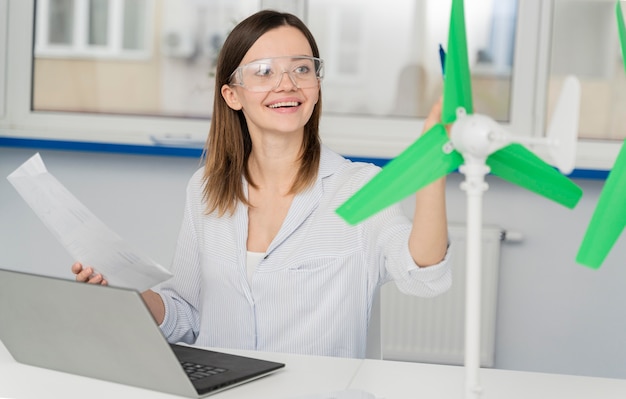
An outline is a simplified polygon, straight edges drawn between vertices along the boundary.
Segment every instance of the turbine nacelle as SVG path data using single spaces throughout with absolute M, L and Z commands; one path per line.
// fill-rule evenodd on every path
M 479 159 L 485 159 L 491 154 L 505 145 L 509 141 L 504 139 L 501 127 L 491 118 L 485 115 L 479 114 L 467 114 L 462 107 L 457 109 L 457 118 L 450 130 L 450 137 L 453 147 L 458 151 L 466 158 L 471 157 Z
M 450 138 L 453 148 L 460 152 L 466 160 L 470 158 L 483 160 L 496 151 L 511 143 L 530 144 L 536 144 L 546 146 L 554 164 L 564 175 L 572 172 L 575 164 L 579 106 L 580 100 L 580 84 L 577 78 L 569 75 L 565 80 L 548 129 L 546 138 L 513 135 L 493 119 L 485 115 L 479 114 L 468 114 L 463 107 L 456 108 L 456 119 L 450 130 Z

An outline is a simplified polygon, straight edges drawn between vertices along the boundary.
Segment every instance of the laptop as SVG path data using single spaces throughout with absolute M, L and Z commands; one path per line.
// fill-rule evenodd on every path
M 192 398 L 204 397 L 280 370 L 285 364 L 182 345 L 168 343 L 137 291 L 113 287 L 79 283 L 75 281 L 0 269 L 0 339 L 17 362 L 50 369 Z

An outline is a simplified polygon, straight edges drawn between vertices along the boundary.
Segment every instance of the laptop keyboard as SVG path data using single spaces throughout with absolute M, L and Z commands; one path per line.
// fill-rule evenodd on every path
M 199 364 L 187 361 L 182 361 L 181 365 L 187 374 L 189 378 L 193 381 L 223 373 L 228 369 L 214 367 L 206 365 Z

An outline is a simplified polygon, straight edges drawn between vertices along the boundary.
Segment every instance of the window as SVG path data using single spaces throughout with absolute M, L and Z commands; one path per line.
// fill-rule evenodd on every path
M 263 0 L 259 2 L 235 0 L 0 0 L 9 4 L 6 95 L 11 97 L 4 117 L 0 119 L 1 137 L 48 139 L 148 146 L 199 147 L 205 140 L 210 121 L 214 91 L 212 70 L 223 40 L 237 22 L 261 8 L 276 8 L 298 14 L 315 34 L 327 72 L 323 83 L 324 109 L 321 128 L 323 142 L 347 156 L 388 159 L 396 155 L 416 139 L 432 103 L 442 94 L 442 74 L 438 53 L 439 44 L 446 45 L 451 1 L 431 0 L 395 0 L 392 8 L 377 0 Z M 608 15 L 614 4 L 613 0 L 465 0 L 466 21 L 475 111 L 495 118 L 517 135 L 542 136 L 563 75 L 575 72 L 583 81 L 583 103 L 581 121 L 580 168 L 608 168 L 612 159 L 597 155 L 595 144 L 618 146 L 605 140 L 623 137 L 625 123 L 620 122 L 619 101 L 608 100 L 625 91 L 617 86 L 624 77 L 620 71 L 614 19 Z M 593 113 L 595 90 L 601 90 L 609 109 Z M 573 25 L 572 14 L 592 19 Z M 590 61 L 602 55 L 606 63 Z M 32 32 L 23 28 L 33 22 Z M 590 41 L 584 31 L 598 39 Z
M 157 83 L 153 77 L 153 65 L 149 38 L 151 33 L 148 27 L 152 25 L 153 16 L 147 0 L 38 0 L 36 4 L 35 39 L 33 66 L 33 111 L 59 111 L 121 113 L 148 113 L 155 96 L 153 92 Z
M 145 0 L 36 0 L 35 41 L 34 55 L 36 59 L 43 58 L 61 58 L 65 59 L 86 58 L 115 58 L 119 59 L 132 58 L 144 59 L 150 57 L 149 38 L 153 15 L 150 11 L 152 2 Z
M 554 0 L 546 11 L 551 21 L 550 31 L 551 37 L 548 48 L 548 66 L 544 69 L 546 76 L 546 83 L 537 104 L 545 104 L 545 113 L 547 121 L 555 105 L 564 76 L 572 74 L 579 78 L 581 85 L 581 104 L 579 118 L 579 165 L 593 167 L 602 163 L 597 156 L 602 153 L 606 159 L 614 159 L 621 143 L 626 137 L 626 74 L 620 48 L 617 30 L 614 0 Z
M 579 137 L 585 139 L 626 139 L 626 76 L 619 46 L 619 41 L 615 19 L 615 1 L 581 0 L 560 0 L 554 3 L 553 36 L 550 51 L 550 69 L 549 98 L 553 98 L 563 77 L 569 74 L 576 74 L 581 81 L 582 101 Z
M 154 2 L 155 55 L 135 62 L 112 62 L 101 57 L 127 56 L 144 47 L 147 35 L 137 36 L 147 17 L 145 0 L 39 0 L 35 55 L 34 110 L 157 115 L 210 118 L 214 90 L 209 70 L 214 63 L 222 41 L 236 22 L 257 9 L 244 2 L 163 0 Z M 260 7 L 281 9 L 290 4 L 288 11 L 300 13 L 318 38 L 322 55 L 326 62 L 324 89 L 326 112 L 330 114 L 374 116 L 425 117 L 431 105 L 442 92 L 442 79 L 437 47 L 446 41 L 449 6 L 437 0 L 397 0 L 392 9 L 380 1 L 319 0 L 315 2 L 293 1 L 264 1 Z M 476 70 L 473 76 L 478 109 L 502 121 L 509 121 L 511 83 L 516 9 L 515 0 L 475 0 L 480 12 L 468 12 L 471 53 Z
M 308 24 L 319 39 L 321 50 L 328 64 L 324 90 L 326 111 L 331 113 L 394 117 L 425 117 L 431 106 L 442 93 L 442 73 L 438 53 L 439 43 L 446 47 L 448 30 L 450 3 L 433 0 L 395 0 L 393 8 L 381 1 L 346 1 L 321 0 L 310 5 Z M 516 0 L 474 0 L 471 8 L 466 10 L 468 41 L 477 111 L 488 114 L 501 121 L 508 122 L 510 118 L 510 95 L 512 80 L 512 57 L 502 57 L 492 43 L 494 38 L 501 37 L 504 53 L 513 54 Z M 501 27 L 510 31 L 502 36 Z

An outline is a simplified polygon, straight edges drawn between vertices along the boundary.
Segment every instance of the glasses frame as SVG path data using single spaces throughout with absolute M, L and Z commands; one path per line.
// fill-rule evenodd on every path
M 302 88 L 298 83 L 296 78 L 294 78 L 293 71 L 283 69 L 282 71 L 276 73 L 280 76 L 277 80 L 274 86 L 266 90 L 256 90 L 249 87 L 243 82 L 243 69 L 251 65 L 257 64 L 266 61 L 272 61 L 278 59 L 288 59 L 296 61 L 305 59 L 313 61 L 316 66 L 315 74 L 318 82 L 321 82 L 324 76 L 324 60 L 318 57 L 308 56 L 279 56 L 275 57 L 269 57 L 255 60 L 237 67 L 232 73 L 229 78 L 229 85 L 239 86 L 247 90 L 254 92 L 269 92 L 274 90 L 281 85 L 284 73 L 288 75 L 291 81 L 296 88 L 300 89 Z

